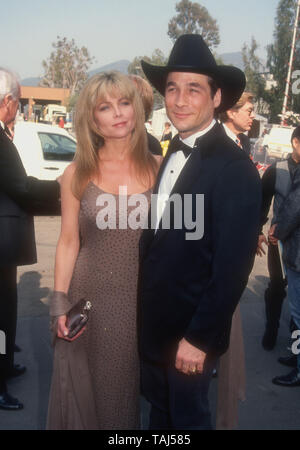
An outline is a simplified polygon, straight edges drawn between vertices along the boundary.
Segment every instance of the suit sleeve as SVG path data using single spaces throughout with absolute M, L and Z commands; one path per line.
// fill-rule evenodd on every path
M 261 229 L 260 230 L 260 234 L 264 233 L 263 232 L 263 226 L 268 222 L 268 216 L 272 200 L 275 193 L 276 173 L 276 169 L 275 165 L 271 165 L 273 166 L 268 167 L 264 173 L 262 179 L 262 203 L 261 212 L 260 225 Z
M 295 176 L 292 189 L 284 201 L 279 211 L 277 218 L 277 224 L 274 235 L 282 241 L 285 241 L 289 236 L 296 228 L 300 226 L 300 172 L 298 168 Z
M 252 163 L 243 159 L 229 164 L 220 175 L 213 194 L 212 217 L 212 270 L 210 280 L 200 299 L 195 313 L 186 330 L 185 337 L 189 342 L 205 352 L 214 351 L 218 346 L 218 342 L 230 324 L 234 311 L 247 284 L 249 275 L 253 266 L 259 230 L 261 206 L 261 182 L 257 171 Z
M 39 180 L 33 177 L 27 176 L 15 147 L 12 144 L 0 152 L 0 190 L 8 196 L 24 210 L 32 214 L 54 213 L 59 213 L 60 207 L 59 201 L 60 193 L 60 187 L 58 181 L 53 181 Z

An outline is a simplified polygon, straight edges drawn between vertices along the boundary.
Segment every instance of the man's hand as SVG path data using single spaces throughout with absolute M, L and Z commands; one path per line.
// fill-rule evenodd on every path
M 258 239 L 258 243 L 256 253 L 256 255 L 261 257 L 266 254 L 265 249 L 264 251 L 263 244 L 264 244 L 268 246 L 269 245 L 267 239 L 264 234 L 260 234 Z
M 270 229 L 268 234 L 268 238 L 269 242 L 273 245 L 277 245 L 278 244 L 278 240 L 274 235 L 275 230 L 276 228 L 276 224 L 272 225 Z
M 176 358 L 175 367 L 180 371 L 186 374 L 194 374 L 203 372 L 204 362 L 207 354 L 203 352 L 197 348 L 192 345 L 183 338 L 179 343 Z

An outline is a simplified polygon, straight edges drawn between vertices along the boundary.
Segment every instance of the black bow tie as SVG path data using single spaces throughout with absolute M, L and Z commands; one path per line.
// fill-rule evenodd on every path
M 178 135 L 177 137 L 174 138 L 170 145 L 170 153 L 174 153 L 178 151 L 182 151 L 184 154 L 186 159 L 191 153 L 192 153 L 194 149 L 198 147 L 199 142 L 201 139 L 201 137 L 197 138 L 195 142 L 194 147 L 191 147 L 189 146 L 179 139 Z

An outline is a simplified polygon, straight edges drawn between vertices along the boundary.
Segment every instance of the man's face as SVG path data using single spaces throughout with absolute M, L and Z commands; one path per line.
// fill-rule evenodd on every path
M 165 99 L 167 114 L 169 118 L 178 131 L 182 138 L 186 138 L 199 131 L 203 130 L 209 126 L 214 116 L 214 110 L 220 105 L 221 99 L 221 92 L 219 88 L 212 99 L 211 88 L 208 82 L 208 77 L 205 75 L 186 72 L 171 72 L 168 76 L 166 84 Z
M 3 122 L 6 124 L 11 122 L 15 119 L 18 109 L 19 105 L 20 93 L 21 95 L 20 88 L 19 88 L 18 92 L 17 97 L 16 99 L 13 99 L 11 95 L 6 96 L 4 100 L 5 106 L 5 116 Z
M 300 161 L 300 140 L 298 138 L 294 138 L 292 141 L 292 145 L 293 149 L 292 156 L 295 162 L 296 161 L 298 164 Z
M 234 128 L 237 133 L 242 133 L 250 130 L 252 126 L 253 122 L 253 120 L 255 117 L 253 104 L 249 102 L 246 102 L 242 107 L 236 110 L 232 109 L 228 111 L 227 112 L 228 116 L 231 120 Z

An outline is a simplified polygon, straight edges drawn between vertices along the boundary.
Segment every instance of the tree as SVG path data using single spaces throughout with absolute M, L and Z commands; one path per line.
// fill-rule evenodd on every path
M 206 43 L 211 49 L 216 47 L 220 44 L 219 29 L 216 20 L 211 17 L 207 9 L 199 4 L 188 0 L 181 0 L 175 7 L 178 14 L 171 19 L 168 26 L 168 35 L 174 42 L 180 35 L 187 34 L 201 34 Z
M 145 78 L 144 73 L 143 75 L 141 64 L 141 60 L 143 60 L 149 63 L 154 65 L 163 66 L 167 64 L 167 59 L 164 55 L 162 51 L 159 49 L 155 49 L 151 57 L 147 56 L 143 56 L 135 57 L 133 61 L 129 64 L 128 69 L 128 73 L 142 76 Z
M 91 57 L 87 48 L 83 47 L 79 48 L 76 44 L 74 39 L 68 41 L 66 37 L 62 38 L 58 36 L 56 42 L 51 44 L 54 49 L 51 53 L 47 61 L 45 59 L 42 63 L 44 70 L 44 75 L 40 85 L 55 88 L 66 88 L 70 89 L 70 97 L 73 97 L 81 88 L 88 77 L 87 71 L 94 61 L 94 57 Z
M 156 65 L 163 66 L 167 64 L 167 59 L 163 53 L 160 49 L 155 49 L 151 57 L 147 56 L 143 56 L 135 57 L 128 67 L 128 73 L 138 75 L 144 78 L 146 78 L 142 69 L 141 64 L 141 59 L 151 64 Z M 154 99 L 154 109 L 157 109 L 163 107 L 164 103 L 163 97 L 161 95 L 156 89 L 153 89 Z
M 277 9 L 275 21 L 274 40 L 273 44 L 269 45 L 267 49 L 268 53 L 267 66 L 277 84 L 269 93 L 269 101 L 271 109 L 271 120 L 278 122 L 279 118 L 278 116 L 281 112 L 284 98 L 284 94 L 291 48 L 293 30 L 295 19 L 297 4 L 297 0 L 280 0 Z M 290 89 L 290 95 L 289 108 L 292 108 L 296 113 L 300 113 L 300 100 L 299 95 L 293 95 Z M 300 54 L 299 49 L 296 49 L 294 62 L 293 65 L 295 69 L 300 67 Z
M 261 74 L 263 67 L 259 57 L 257 56 L 256 52 L 258 48 L 258 45 L 254 37 L 252 37 L 250 47 L 245 43 L 242 49 L 242 54 L 244 66 L 244 70 L 246 77 L 247 83 L 246 90 L 254 94 L 257 104 L 257 110 L 261 115 L 265 110 L 265 88 L 266 84 L 265 80 Z

